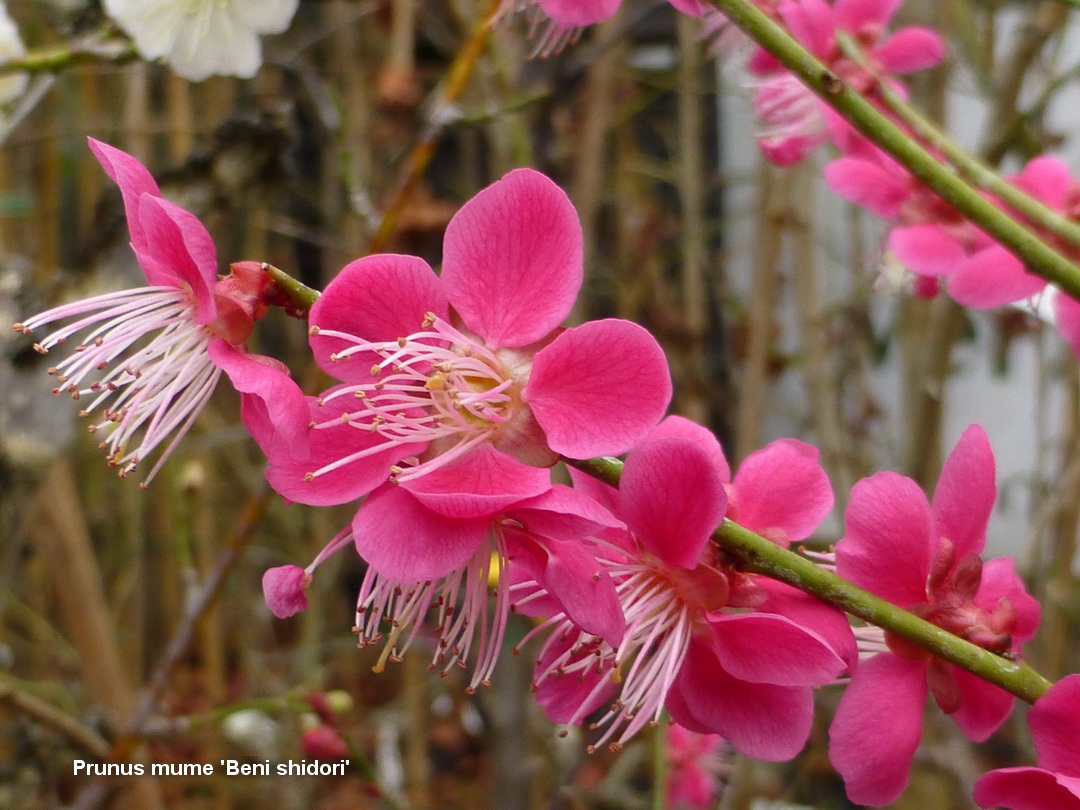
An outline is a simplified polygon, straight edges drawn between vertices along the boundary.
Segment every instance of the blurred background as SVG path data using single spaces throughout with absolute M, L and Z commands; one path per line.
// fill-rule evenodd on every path
M 438 265 L 444 226 L 463 201 L 513 167 L 529 165 L 548 173 L 572 196 L 586 232 L 586 283 L 574 319 L 620 316 L 648 326 L 666 349 L 676 383 L 673 410 L 713 427 L 734 462 L 782 435 L 815 443 L 837 492 L 837 508 L 818 538 L 824 546 L 841 537 L 846 494 L 857 479 L 881 469 L 896 469 L 932 488 L 945 453 L 970 421 L 983 422 L 998 455 L 999 503 L 991 526 L 990 553 L 1014 555 L 1044 609 L 1043 628 L 1028 657 L 1049 678 L 1080 669 L 1080 600 L 1073 568 L 1080 506 L 1080 412 L 1077 365 L 1054 332 L 1022 312 L 970 313 L 942 299 L 919 300 L 878 283 L 883 261 L 880 223 L 831 196 L 820 182 L 822 155 L 793 170 L 770 167 L 759 158 L 739 59 L 716 62 L 696 20 L 678 19 L 665 1 L 627 0 L 617 16 L 558 53 L 533 60 L 525 15 L 506 16 L 486 35 L 479 34 L 495 3 L 478 0 L 303 0 L 288 32 L 264 40 L 265 65 L 253 80 L 214 78 L 195 84 L 116 49 L 84 47 L 108 24 L 96 2 L 29 0 L 8 5 L 30 53 L 56 53 L 55 71 L 36 73 L 0 123 L 0 321 L 13 322 L 61 302 L 140 283 L 118 194 L 85 146 L 89 135 L 131 152 L 150 167 L 166 196 L 197 214 L 214 234 L 221 262 L 262 259 L 321 289 L 346 262 L 373 250 L 411 253 Z M 469 697 L 458 679 L 432 676 L 422 644 L 379 676 L 370 671 L 378 651 L 357 650 L 351 628 L 363 563 L 347 553 L 319 569 L 307 613 L 276 621 L 262 603 L 260 576 L 270 566 L 307 563 L 350 518 L 353 510 L 288 507 L 265 490 L 262 457 L 239 423 L 236 396 L 225 386 L 146 492 L 110 471 L 67 397 L 50 397 L 53 382 L 27 338 L 9 331 L 0 342 L 0 808 L 544 808 L 639 808 L 664 806 L 652 763 L 674 756 L 657 730 L 619 751 L 585 756 L 586 733 L 561 737 L 530 699 L 531 656 L 504 655 L 493 686 Z M 899 19 L 937 27 L 952 45 L 946 66 L 920 76 L 914 98 L 977 153 L 1010 171 L 1048 149 L 1076 163 L 1077 48 L 1067 4 L 909 0 Z M 768 766 L 719 751 L 708 767 L 725 785 L 709 806 L 729 808 L 851 808 L 828 762 L 825 731 L 836 690 L 824 689 L 816 734 L 795 762 Z M 970 746 L 934 711 L 910 790 L 894 807 L 968 808 L 971 782 L 986 768 L 1028 761 L 1030 745 L 1018 720 L 981 747 Z M 74 759 L 185 764 L 342 757 L 353 760 L 347 775 L 303 778 L 204 776 L 99 780 L 73 775 Z M 306 385 L 321 383 L 306 356 L 306 325 L 275 312 L 257 325 L 257 350 L 280 357 Z

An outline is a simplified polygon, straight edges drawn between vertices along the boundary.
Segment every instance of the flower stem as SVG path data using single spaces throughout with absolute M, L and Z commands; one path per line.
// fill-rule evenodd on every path
M 41 48 L 27 52 L 22 56 L 13 58 L 0 63 L 0 76 L 23 72 L 32 74 L 55 73 L 78 64 L 93 62 L 108 62 L 121 63 L 131 61 L 140 57 L 133 44 L 125 38 L 118 38 L 107 29 L 103 29 L 92 34 L 78 38 L 75 42 L 58 46 Z
M 791 35 L 754 5 L 753 0 L 708 0 L 724 15 L 779 61 L 812 91 L 839 113 L 855 128 L 892 157 L 954 208 L 986 232 L 1023 262 L 1030 272 L 1056 284 L 1069 295 L 1080 298 L 1080 269 L 1005 212 L 996 207 L 949 168 L 944 165 L 798 43 Z
M 270 264 L 263 264 L 264 270 L 278 288 L 287 298 L 290 306 L 297 314 L 306 317 L 306 313 L 318 299 L 320 295 L 318 291 L 305 285 L 282 270 Z
M 1031 704 L 1053 685 L 1025 663 L 1013 661 L 990 652 L 928 622 L 856 586 L 795 553 L 781 547 L 752 531 L 726 519 L 713 535 L 715 542 L 735 561 L 741 570 L 764 575 L 793 586 L 872 624 L 887 630 L 1015 695 Z M 563 459 L 566 463 L 616 487 L 621 476 L 622 462 L 611 457 L 586 460 Z

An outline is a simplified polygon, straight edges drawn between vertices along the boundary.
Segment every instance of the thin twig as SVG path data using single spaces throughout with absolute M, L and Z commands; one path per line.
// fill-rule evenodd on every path
M 368 253 L 376 253 L 384 250 L 395 231 L 399 217 L 409 202 L 423 174 L 434 155 L 437 144 L 448 124 L 457 119 L 453 110 L 464 92 L 486 43 L 491 25 L 502 5 L 502 0 L 491 0 L 451 64 L 441 90 L 429 109 L 426 123 L 406 160 L 404 172 L 391 200 L 384 209 L 378 228 L 368 243 Z
M 502 0 L 491 0 L 450 65 L 442 90 L 430 108 L 425 125 L 405 162 L 405 170 L 390 202 L 383 211 L 378 229 L 367 244 L 367 253 L 378 253 L 388 245 L 401 216 L 435 153 L 435 149 L 447 125 L 456 119 L 454 109 L 465 90 L 487 41 L 488 33 L 502 4 Z
M 101 735 L 72 716 L 51 704 L 20 689 L 13 684 L 0 681 L 0 703 L 6 703 L 16 710 L 31 717 L 62 734 L 92 755 L 99 757 L 107 755 L 110 745 Z

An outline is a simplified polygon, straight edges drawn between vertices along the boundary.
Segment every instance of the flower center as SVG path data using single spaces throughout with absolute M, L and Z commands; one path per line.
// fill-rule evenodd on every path
M 571 675 L 585 680 L 590 671 L 609 671 L 609 675 L 595 684 L 569 722 L 578 723 L 594 708 L 594 701 L 613 681 L 623 683 L 620 696 L 594 725 L 606 730 L 590 750 L 608 744 L 617 750 L 644 726 L 659 721 L 668 694 L 683 663 L 695 632 L 708 631 L 704 614 L 725 606 L 730 589 L 724 572 L 702 564 L 693 570 L 672 568 L 644 551 L 637 560 L 601 560 L 614 580 L 626 619 L 626 630 L 616 650 L 598 638 L 582 631 L 570 631 L 573 626 L 568 620 L 558 627 L 553 637 L 566 642 L 559 656 L 540 656 L 546 662 L 537 676 L 537 684 L 549 677 Z
M 370 368 L 370 381 L 346 384 L 323 397 L 320 406 L 348 396 L 356 402 L 337 417 L 313 424 L 313 429 L 328 429 L 344 424 L 370 431 L 385 440 L 309 474 L 313 478 L 365 455 L 370 455 L 402 443 L 430 444 L 424 458 L 415 458 L 411 464 L 392 468 L 391 481 L 401 482 L 413 479 L 456 460 L 484 441 L 492 440 L 521 406 L 518 382 L 493 351 L 440 318 L 428 312 L 419 331 L 393 341 L 367 341 L 345 333 L 313 327 L 311 333 L 345 340 L 354 344 L 330 356 L 335 363 L 374 356 L 377 360 Z

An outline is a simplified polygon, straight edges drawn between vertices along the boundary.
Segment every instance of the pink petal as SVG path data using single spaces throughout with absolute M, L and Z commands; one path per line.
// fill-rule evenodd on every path
M 150 280 L 152 274 L 159 279 L 153 283 L 190 287 L 198 304 L 198 323 L 210 324 L 218 314 L 214 296 L 214 289 L 217 278 L 216 248 L 207 230 L 194 215 L 162 198 L 144 194 L 139 200 L 138 215 L 146 242 L 143 249 L 136 247 L 136 253 Z
M 543 174 L 527 169 L 515 170 L 476 195 L 459 210 L 447 227 L 444 244 L 444 259 L 441 277 L 451 304 L 471 330 L 482 336 L 490 347 L 523 346 L 540 340 L 558 327 L 570 312 L 582 282 L 583 245 L 581 228 L 575 209 L 564 192 Z
M 930 224 L 893 228 L 889 234 L 888 241 L 888 248 L 906 269 L 923 276 L 937 277 L 949 274 L 965 259 L 966 253 L 962 245 L 941 226 Z
M 1080 810 L 1080 778 L 1071 778 L 1038 768 L 1018 767 L 992 771 L 979 778 L 975 784 L 973 796 L 977 804 L 983 808 L 1001 807 L 1010 810 Z
M 750 73 L 756 76 L 764 76 L 781 71 L 786 69 L 780 61 L 771 54 L 757 46 L 746 61 L 746 70 Z
M 706 452 L 684 439 L 672 438 L 646 443 L 635 449 L 626 460 L 620 484 L 618 513 L 646 549 L 671 566 L 693 569 L 698 563 L 711 534 L 724 518 L 727 500 L 723 485 L 712 473 L 712 464 Z
M 778 5 L 778 12 L 792 35 L 803 45 L 815 55 L 819 57 L 825 56 L 832 47 L 835 37 L 835 25 L 832 7 L 821 0 L 786 0 Z
M 945 58 L 946 48 L 940 36 L 929 28 L 914 26 L 901 29 L 871 51 L 871 55 L 877 61 L 891 74 L 908 74 L 936 66 Z
M 491 517 L 523 501 L 541 494 L 551 488 L 550 470 L 526 465 L 488 445 L 481 445 L 466 455 L 444 466 L 417 478 L 402 483 L 401 487 L 409 492 L 428 508 L 448 517 L 461 518 Z
M 1080 747 L 1076 744 L 1080 736 L 1080 674 L 1072 674 L 1063 678 L 1035 703 L 1028 716 L 1028 722 L 1038 755 L 1038 764 L 1047 769 L 1080 778 Z
M 1065 294 L 1059 292 L 1054 301 L 1055 322 L 1059 332 L 1075 356 L 1080 357 L 1080 302 Z
M 975 742 L 983 742 L 998 729 L 1011 713 L 1015 700 L 1012 694 L 954 665 L 948 665 L 952 676 L 961 694 L 961 703 L 959 709 L 950 715 L 967 738 Z
M 1009 178 L 1013 184 L 1059 212 L 1065 208 L 1068 196 L 1075 184 L 1069 169 L 1061 160 L 1051 156 L 1043 155 L 1030 160 L 1019 175 Z
M 592 499 L 610 511 L 618 509 L 618 489 L 602 482 L 596 478 L 568 465 L 567 470 L 575 490 L 579 491 L 587 497 Z
M 409 493 L 396 485 L 387 484 L 371 493 L 352 521 L 357 551 L 377 573 L 391 581 L 407 584 L 436 580 L 450 574 L 464 565 L 486 541 L 490 530 L 489 518 L 455 519 L 431 511 Z
M 1026 272 L 1020 261 L 1002 247 L 994 246 L 972 255 L 959 265 L 948 281 L 948 294 L 961 305 L 977 308 L 992 308 L 1028 298 L 1042 291 L 1046 286 L 1046 281 Z
M 799 753 L 805 744 L 812 724 L 813 697 L 811 688 L 745 682 L 730 675 L 723 667 L 707 644 L 699 640 L 693 640 L 666 704 L 674 720 L 692 730 L 721 734 L 744 756 L 769 761 L 786 761 Z
M 913 756 L 921 738 L 923 711 L 928 690 L 925 661 L 900 658 L 889 653 L 882 653 L 860 664 L 840 701 L 830 731 L 830 759 L 844 780 L 849 799 L 857 805 L 881 806 L 895 800 L 907 786 Z
M 713 647 L 722 666 L 731 676 L 750 683 L 765 683 L 782 686 L 818 686 L 833 680 L 845 667 L 844 662 L 827 643 L 813 632 L 782 616 L 759 613 L 744 613 L 718 616 L 709 620 L 713 630 Z
M 880 31 L 888 24 L 901 4 L 902 0 L 837 0 L 834 9 L 837 27 L 845 29 L 851 32 Z
M 792 166 L 801 162 L 809 153 L 827 140 L 825 133 L 809 135 L 798 135 L 779 137 L 758 137 L 757 144 L 764 158 L 775 166 Z
M 1016 622 L 1012 634 L 1015 647 L 1034 638 L 1040 619 L 1041 610 L 1038 601 L 1027 592 L 1025 584 L 1015 569 L 1015 559 L 1004 557 L 987 561 L 983 566 L 980 587 L 973 601 L 981 608 L 992 611 L 1003 597 L 1012 603 L 1016 613 Z
M 507 554 L 512 563 L 522 566 L 558 603 L 569 619 L 586 632 L 598 636 L 614 646 L 618 644 L 625 630 L 625 618 L 614 584 L 607 572 L 596 560 L 585 544 L 577 542 L 564 542 L 534 537 L 517 529 L 508 529 L 503 532 L 507 542 Z
M 955 549 L 957 562 L 970 554 L 980 554 L 985 546 L 987 527 L 996 498 L 995 461 L 986 433 L 981 426 L 974 424 L 966 428 L 946 460 L 937 484 L 932 502 L 938 535 L 950 541 Z
M 670 402 L 671 382 L 666 359 L 658 343 L 645 329 L 629 321 L 609 319 L 589 322 L 565 331 L 535 356 L 530 378 L 522 395 L 544 430 L 551 450 L 573 458 L 623 454 L 643 439 L 656 426 Z
M 702 16 L 709 7 L 703 0 L 669 0 L 669 3 L 678 10 L 683 13 L 691 16 L 698 17 Z
M 159 187 L 147 168 L 132 156 L 110 145 L 92 138 L 88 138 L 89 147 L 107 174 L 118 186 L 122 194 L 132 245 L 138 255 L 147 251 L 147 241 L 139 215 L 143 194 L 161 198 Z M 175 284 L 173 274 L 155 265 L 152 269 L 144 266 L 150 285 L 171 285 Z
M 426 444 L 387 444 L 381 436 L 353 425 L 341 424 L 322 429 L 312 429 L 309 434 L 310 454 L 306 460 L 298 460 L 289 453 L 268 453 L 270 464 L 266 476 L 272 487 L 288 500 L 315 506 L 336 505 L 356 500 L 387 480 L 390 473 L 390 466 L 411 455 L 421 453 Z M 344 411 L 351 408 L 350 397 L 339 397 L 320 405 L 318 398 L 307 398 L 311 422 L 332 422 Z M 368 455 L 308 480 L 308 475 L 327 465 L 355 454 L 367 451 L 381 444 L 386 444 L 386 449 Z M 264 452 L 272 450 L 272 446 L 263 446 Z
M 579 722 L 607 702 L 616 690 L 616 683 L 611 677 L 611 664 L 609 658 L 595 666 L 590 667 L 582 674 L 554 674 L 535 685 L 534 695 L 537 702 L 551 721 L 557 723 L 570 723 L 576 716 Z M 569 654 L 568 665 L 585 657 L 595 658 L 592 650 L 580 645 L 578 653 L 571 653 L 571 647 L 578 640 L 575 634 L 568 639 L 552 638 L 545 646 L 537 662 L 536 669 L 538 673 L 547 670 L 554 660 Z
M 854 157 L 842 157 L 827 164 L 823 170 L 826 183 L 833 192 L 887 220 L 893 220 L 898 216 L 902 205 L 910 195 L 909 187 L 901 178 L 870 161 Z
M 310 412 L 307 400 L 299 386 L 292 380 L 285 366 L 272 358 L 242 352 L 219 338 L 210 342 L 208 351 L 211 361 L 225 371 L 235 389 L 241 393 L 241 418 L 248 430 L 267 456 L 281 454 L 303 461 L 309 457 L 309 430 Z
M 346 333 L 370 341 L 389 341 L 421 331 L 421 325 L 428 311 L 444 319 L 449 315 L 445 295 L 439 280 L 425 261 L 415 257 L 390 254 L 381 254 L 362 258 L 347 265 L 329 284 L 311 309 L 309 320 L 313 327 Z M 324 370 L 341 380 L 368 382 L 372 355 L 339 362 L 332 361 L 331 355 L 355 344 L 335 338 L 313 335 L 309 341 L 317 361 Z
M 723 483 L 731 482 L 730 468 L 721 445 L 714 433 L 706 428 L 682 416 L 671 415 L 664 418 L 649 434 L 645 441 L 650 441 L 663 438 L 682 438 L 693 442 L 709 456 L 718 477 Z
M 623 0 L 537 0 L 544 12 L 559 26 L 566 29 L 570 29 L 594 24 L 605 20 L 613 16 Z
M 736 495 L 737 523 L 762 534 L 771 529 L 778 529 L 785 534 L 788 542 L 798 542 L 809 537 L 831 510 L 834 500 L 828 477 L 820 465 L 818 449 L 794 439 L 782 439 L 771 443 L 764 448 L 749 455 L 741 464 L 732 483 Z
M 861 480 L 855 486 L 845 515 L 846 531 L 836 550 L 837 571 L 839 575 L 904 608 L 927 601 L 926 587 L 932 550 L 937 537 L 932 537 L 933 522 L 930 508 L 922 491 L 911 479 L 892 472 L 883 472 Z
M 623 522 L 616 518 L 608 508 L 580 491 L 560 484 L 555 484 L 542 494 L 516 505 L 506 515 L 520 523 L 533 533 L 558 540 L 578 540 L 609 528 L 625 528 Z
M 850 624 L 844 612 L 796 588 L 764 577 L 757 579 L 757 588 L 766 595 L 766 600 L 756 607 L 759 612 L 767 614 L 778 614 L 813 632 L 827 643 L 844 662 L 848 670 L 853 670 L 857 662 L 858 651 L 856 641 Z
M 305 591 L 311 580 L 311 576 L 303 569 L 293 564 L 269 569 L 263 574 L 262 585 L 266 604 L 277 618 L 284 619 L 307 609 L 308 601 Z
M 665 708 L 676 725 L 698 734 L 715 734 L 714 730 L 704 724 L 695 714 L 695 707 L 690 705 L 680 686 L 680 680 L 676 679 L 668 693 L 665 703 Z

